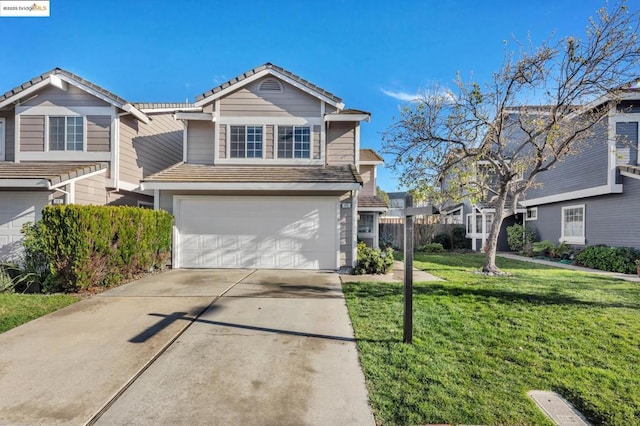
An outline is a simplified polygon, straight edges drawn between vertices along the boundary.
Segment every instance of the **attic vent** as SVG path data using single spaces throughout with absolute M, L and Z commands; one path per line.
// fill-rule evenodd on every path
M 283 93 L 283 87 L 281 83 L 277 79 L 270 78 L 263 80 L 260 84 L 258 90 L 261 92 Z

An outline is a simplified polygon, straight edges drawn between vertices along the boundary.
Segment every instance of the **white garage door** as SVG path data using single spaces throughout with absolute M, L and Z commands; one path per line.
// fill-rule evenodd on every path
M 240 268 L 295 269 L 337 269 L 338 197 L 239 197 L 221 196 L 201 197 L 177 196 L 175 208 L 177 235 L 175 266 L 183 268 Z
M 0 258 L 7 257 L 11 257 L 19 246 L 18 242 L 22 239 L 21 229 L 23 224 L 29 222 L 34 222 L 40 218 L 42 209 L 48 202 L 48 194 L 41 192 L 0 192 Z

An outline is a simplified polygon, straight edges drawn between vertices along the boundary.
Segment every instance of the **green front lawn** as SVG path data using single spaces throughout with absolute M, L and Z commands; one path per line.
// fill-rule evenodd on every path
M 640 424 L 640 285 L 634 283 L 566 270 L 499 258 L 498 266 L 513 276 L 490 278 L 473 272 L 480 269 L 483 257 L 479 255 L 440 254 L 436 255 L 416 255 L 414 265 L 446 280 L 414 284 L 414 346 L 402 344 L 403 284 L 359 283 L 344 284 L 344 289 L 374 412 L 379 424 L 426 424 L 431 423 L 513 425 L 551 424 L 525 393 L 532 389 L 556 391 L 565 397 L 595 424 L 624 425 Z
M 79 300 L 77 296 L 64 295 L 18 294 L 7 293 L 9 294 L 0 294 L 0 333 L 4 332 L 10 329 L 71 304 Z

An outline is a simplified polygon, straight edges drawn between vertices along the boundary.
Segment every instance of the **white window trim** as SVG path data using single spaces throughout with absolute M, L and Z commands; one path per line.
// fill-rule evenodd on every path
M 249 161 L 262 160 L 266 159 L 266 125 L 262 124 L 226 124 L 226 148 L 227 156 L 226 160 L 232 161 Z M 258 127 L 262 128 L 262 157 L 246 157 L 247 149 L 246 150 L 247 138 L 247 127 Z M 245 157 L 232 157 L 231 154 L 230 137 L 231 139 L 231 126 L 236 127 L 245 127 Z
M 531 207 L 526 209 L 525 218 L 526 221 L 536 221 L 538 218 L 538 208 L 536 207 Z M 531 217 L 529 217 L 529 213 L 531 213 Z
M 358 226 L 362 215 L 363 216 L 370 216 L 371 218 L 371 232 L 366 232 L 360 231 L 358 228 L 358 236 L 362 236 L 367 238 L 371 238 L 375 236 L 375 218 L 376 214 L 372 212 L 365 212 L 361 211 L 357 213 L 358 219 Z
M 561 212 L 561 235 L 558 242 L 564 242 L 568 244 L 585 245 L 586 239 L 586 207 L 585 203 L 580 205 L 574 205 L 566 206 L 562 207 Z M 569 237 L 565 237 L 565 211 L 569 209 L 577 209 L 582 208 L 582 237 L 571 236 Z
M 314 160 L 314 154 L 313 145 L 314 133 L 313 131 L 314 125 L 310 123 L 302 125 L 294 124 L 289 125 L 289 124 L 274 125 L 274 159 L 278 160 L 287 161 L 304 161 L 305 163 L 312 162 L 316 161 L 317 163 L 323 159 L 318 159 Z M 293 152 L 293 158 L 278 158 L 279 132 L 279 127 L 291 127 L 294 129 Z M 295 127 L 305 128 L 309 128 L 309 158 L 295 158 Z
M 87 117 L 82 115 L 46 115 L 45 118 L 45 143 L 44 152 L 53 152 L 74 153 L 87 152 L 87 136 L 88 132 L 87 125 Z M 83 125 L 82 145 L 82 150 L 68 150 L 67 147 L 67 138 L 66 140 L 67 132 L 67 118 L 71 117 L 76 118 L 81 116 Z M 64 133 L 64 150 L 50 150 L 49 143 L 50 132 L 49 125 L 49 121 L 51 117 L 61 118 L 65 118 Z

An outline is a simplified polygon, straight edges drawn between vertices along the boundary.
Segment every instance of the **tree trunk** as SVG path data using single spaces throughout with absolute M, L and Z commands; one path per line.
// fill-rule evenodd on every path
M 482 270 L 484 273 L 493 274 L 499 274 L 500 270 L 496 265 L 495 261 L 497 249 L 497 244 L 499 233 L 504 217 L 504 213 L 507 195 L 505 190 L 501 188 L 495 206 L 495 215 L 486 244 L 486 255 Z

